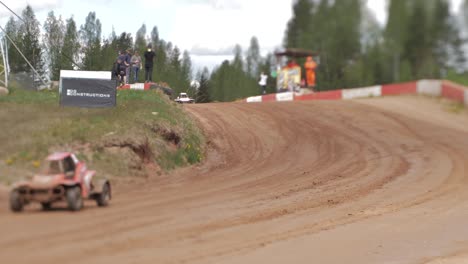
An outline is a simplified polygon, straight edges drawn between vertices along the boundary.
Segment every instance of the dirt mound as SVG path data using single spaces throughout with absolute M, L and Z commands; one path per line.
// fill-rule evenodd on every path
M 4 96 L 9 94 L 9 90 L 7 88 L 3 87 L 0 86 L 0 96 Z
M 121 186 L 116 190 L 112 205 L 104 210 L 94 209 L 91 205 L 78 215 L 62 211 L 43 213 L 35 207 L 18 216 L 7 211 L 5 206 L 0 211 L 0 259 L 7 263 L 81 263 L 85 262 L 100 263 L 418 263 L 463 251 L 467 244 L 468 200 L 468 138 L 465 130 L 432 120 L 442 119 L 449 123 L 461 123 L 468 127 L 468 120 L 460 121 L 457 114 L 432 109 L 439 103 L 418 104 L 416 99 L 405 99 L 405 111 L 391 111 L 395 102 L 383 98 L 374 105 L 346 101 L 249 104 L 225 104 L 191 105 L 186 107 L 199 121 L 208 136 L 210 147 L 204 164 L 162 176 L 143 186 Z M 433 111 L 430 116 L 414 115 L 414 111 Z

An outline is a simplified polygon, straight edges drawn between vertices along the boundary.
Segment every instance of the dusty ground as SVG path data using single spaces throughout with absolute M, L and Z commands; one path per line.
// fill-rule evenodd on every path
M 43 212 L 34 207 L 21 214 L 13 214 L 8 211 L 5 194 L 0 193 L 0 251 L 1 263 L 126 263 L 467 263 L 468 237 L 468 121 L 466 112 L 455 114 L 443 110 L 436 101 L 412 97 L 390 98 L 357 101 L 247 104 L 239 103 L 186 106 L 199 120 L 211 140 L 207 162 L 199 167 L 181 170 L 159 178 L 143 186 L 119 186 L 110 207 L 104 209 L 96 208 L 91 202 L 83 212 L 71 213 L 65 211 Z

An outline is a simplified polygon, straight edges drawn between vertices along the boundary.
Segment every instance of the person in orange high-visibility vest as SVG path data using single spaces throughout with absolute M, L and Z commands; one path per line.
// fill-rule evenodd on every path
M 306 74 L 307 86 L 310 87 L 315 87 L 316 85 L 316 78 L 315 69 L 317 68 L 317 64 L 316 63 L 311 56 L 309 56 L 306 61 L 304 67 L 305 65 Z

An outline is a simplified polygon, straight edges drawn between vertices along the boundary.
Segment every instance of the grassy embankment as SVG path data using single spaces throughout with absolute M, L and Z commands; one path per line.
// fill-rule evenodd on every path
M 80 158 L 88 162 L 88 166 L 104 176 L 116 179 L 146 177 L 201 161 L 202 157 L 203 136 L 200 131 L 179 105 L 172 102 L 163 94 L 155 90 L 143 92 L 139 91 L 118 91 L 118 107 L 110 109 L 87 109 L 59 107 L 57 92 L 30 92 L 16 89 L 12 89 L 11 95 L 0 98 L 0 146 L 0 183 L 9 184 L 15 180 L 29 176 L 38 171 L 45 156 L 52 151 L 75 151 Z

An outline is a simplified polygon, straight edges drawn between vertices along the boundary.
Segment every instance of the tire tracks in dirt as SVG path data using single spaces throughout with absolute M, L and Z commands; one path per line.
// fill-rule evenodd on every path
M 468 140 L 460 131 L 441 127 L 396 113 L 351 102 L 300 102 L 302 103 L 228 104 L 195 105 L 186 107 L 203 127 L 209 141 L 206 161 L 201 165 L 176 171 L 156 179 L 133 191 L 131 187 L 118 188 L 111 207 L 102 210 L 92 207 L 76 214 L 61 211 L 46 213 L 31 209 L 19 216 L 0 210 L 0 259 L 24 264 L 32 259 L 37 263 L 65 261 L 69 263 L 88 261 L 97 263 L 222 263 L 237 259 L 249 262 L 249 256 L 272 246 L 342 228 L 351 228 L 357 223 L 368 221 L 383 224 L 387 215 L 406 215 L 423 219 L 428 215 L 440 215 L 459 206 L 467 197 Z M 43 242 L 47 236 L 47 252 Z M 356 243 L 356 249 L 366 243 Z

